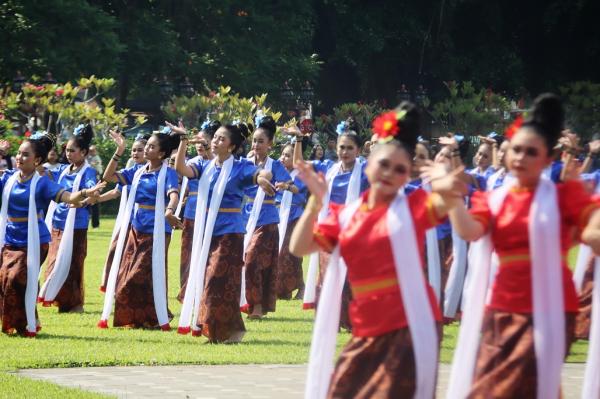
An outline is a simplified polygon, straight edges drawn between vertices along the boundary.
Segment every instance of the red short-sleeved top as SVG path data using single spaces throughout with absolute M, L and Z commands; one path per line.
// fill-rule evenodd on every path
M 532 313 L 532 303 L 531 262 L 530 256 L 528 226 L 530 208 L 535 191 L 515 187 L 509 191 L 496 217 L 492 217 L 488 200 L 489 192 L 477 192 L 472 198 L 471 214 L 484 225 L 487 232 L 491 230 L 492 242 L 500 260 L 500 264 L 493 287 L 489 308 L 497 310 L 520 313 Z M 583 184 L 579 181 L 570 181 L 556 185 L 559 204 L 561 225 L 560 230 L 565 308 L 567 312 L 578 312 L 578 299 L 572 279 L 572 274 L 566 263 L 567 254 L 575 239 L 578 239 L 592 211 L 598 208 L 599 204 L 585 191 Z
M 366 206 L 367 191 L 361 196 L 363 203 L 352 217 L 342 232 L 340 227 L 339 214 L 344 207 L 332 205 L 330 215 L 322 222 L 315 226 L 314 235 L 315 239 L 323 249 L 330 251 L 339 243 L 341 253 L 348 267 L 348 280 L 353 293 L 353 298 L 349 308 L 350 317 L 353 327 L 353 335 L 361 337 L 377 336 L 407 326 L 407 322 L 398 283 L 386 217 L 388 206 L 383 206 L 370 210 Z M 407 197 L 421 257 L 423 260 L 425 235 L 425 231 L 440 223 L 432 204 L 431 195 L 419 188 Z M 441 320 L 441 315 L 435 294 L 427 283 L 431 308 L 437 321 Z M 424 282 L 428 283 L 423 275 Z

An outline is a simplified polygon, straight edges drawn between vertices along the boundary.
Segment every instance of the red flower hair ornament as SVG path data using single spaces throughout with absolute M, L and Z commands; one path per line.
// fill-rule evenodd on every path
M 406 110 L 401 110 L 399 111 L 392 111 L 384 112 L 374 119 L 372 126 L 373 134 L 372 140 L 381 143 L 385 143 L 390 141 L 396 137 L 400 132 L 400 128 L 398 125 L 398 121 L 403 120 L 406 115 Z
M 505 131 L 505 137 L 507 137 L 510 141 L 514 135 L 521 127 L 523 124 L 523 116 L 519 115 L 513 122 Z

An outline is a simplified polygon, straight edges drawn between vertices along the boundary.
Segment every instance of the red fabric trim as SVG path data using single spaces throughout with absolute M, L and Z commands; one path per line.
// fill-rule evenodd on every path
M 182 335 L 186 335 L 190 333 L 191 329 L 190 327 L 178 327 L 177 332 L 178 334 Z
M 42 305 L 44 307 L 51 307 L 53 305 L 53 301 L 49 301 L 43 300 Z
M 160 326 L 161 330 L 164 331 L 170 331 L 171 329 L 171 327 L 169 323 L 167 323 L 165 324 Z
M 200 330 L 192 330 L 192 336 L 195 337 L 201 337 L 202 335 L 202 331 Z
M 102 329 L 106 329 L 108 328 L 108 324 L 107 320 L 101 320 L 97 323 L 97 327 Z
M 250 311 L 250 305 L 248 304 L 241 306 L 240 309 L 241 312 L 246 313 L 248 314 Z
M 37 299 L 37 303 L 42 303 L 43 301 L 43 297 L 38 297 Z
M 35 338 L 37 334 L 38 333 L 34 332 L 25 331 L 23 335 L 25 337 L 31 338 Z
M 315 303 L 303 303 L 302 309 L 305 310 L 315 309 Z
M 100 291 L 104 293 L 106 292 L 106 288 L 105 286 L 101 286 L 99 289 Z
M 36 327 L 36 331 L 38 332 L 42 330 L 42 326 L 41 325 L 37 325 Z

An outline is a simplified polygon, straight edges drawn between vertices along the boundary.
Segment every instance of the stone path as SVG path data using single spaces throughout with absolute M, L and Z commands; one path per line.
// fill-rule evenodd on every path
M 114 395 L 120 398 L 156 398 L 225 399 L 242 398 L 255 399 L 282 398 L 291 399 L 302 398 L 307 365 L 229 365 L 227 366 L 159 366 L 113 367 L 21 370 L 17 374 L 35 379 L 49 381 L 60 385 Z M 565 399 L 580 398 L 584 369 L 584 364 L 566 364 L 563 373 L 563 395 Z M 438 397 L 443 398 L 448 379 L 449 365 L 440 365 Z

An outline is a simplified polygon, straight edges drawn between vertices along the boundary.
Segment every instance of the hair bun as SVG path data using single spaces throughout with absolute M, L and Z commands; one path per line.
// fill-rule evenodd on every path
M 538 96 L 534 101 L 531 113 L 526 119 L 525 123 L 531 123 L 540 127 L 543 133 L 553 138 L 559 138 L 564 127 L 565 117 L 565 112 L 561 100 L 557 95 L 550 93 L 545 93 Z
M 261 116 L 256 118 L 257 125 L 256 128 L 259 129 L 263 129 L 267 131 L 270 140 L 272 141 L 274 138 L 277 128 L 276 122 L 275 121 L 272 117 L 272 116 L 267 115 L 269 116 Z
M 403 118 L 398 121 L 399 132 L 396 136 L 396 139 L 402 143 L 411 153 L 415 150 L 419 135 L 421 134 L 421 113 L 418 107 L 414 103 L 407 101 L 402 101 L 395 110 L 400 111 L 405 113 Z
M 240 122 L 234 125 L 239 131 L 239 133 L 245 141 L 249 136 L 250 135 L 250 131 L 249 127 L 244 123 Z

